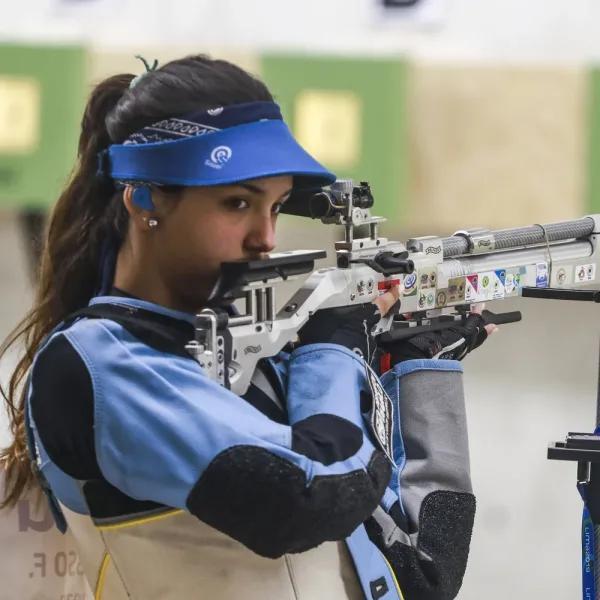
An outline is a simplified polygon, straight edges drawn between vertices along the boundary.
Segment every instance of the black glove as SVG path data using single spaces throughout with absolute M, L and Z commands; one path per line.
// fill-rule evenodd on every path
M 477 348 L 487 339 L 488 334 L 485 328 L 485 320 L 479 313 L 471 313 L 460 326 L 429 333 L 422 333 L 401 342 L 394 342 L 380 345 L 378 349 L 378 355 L 390 354 L 389 363 L 391 367 L 401 362 L 413 359 L 439 359 L 462 360 L 468 353 Z
M 317 343 L 329 343 L 341 345 L 355 352 L 366 359 L 373 353 L 376 345 L 370 333 L 373 328 L 379 321 L 381 317 L 378 307 L 372 303 L 367 304 L 319 310 L 311 316 L 307 322 L 298 332 L 299 346 L 304 346 Z

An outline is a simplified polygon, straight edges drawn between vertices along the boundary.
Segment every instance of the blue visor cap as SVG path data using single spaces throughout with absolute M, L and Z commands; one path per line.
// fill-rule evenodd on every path
M 214 109 L 194 115 L 163 120 L 134 134 L 122 144 L 111 146 L 101 158 L 101 171 L 113 179 L 126 183 L 141 182 L 158 185 L 202 186 L 224 185 L 252 179 L 283 175 L 293 175 L 295 188 L 317 188 L 330 185 L 337 177 L 317 161 L 297 142 L 283 119 L 278 105 L 271 102 L 258 102 Z

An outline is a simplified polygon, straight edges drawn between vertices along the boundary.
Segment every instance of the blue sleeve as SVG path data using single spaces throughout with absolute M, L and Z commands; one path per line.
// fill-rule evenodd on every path
M 367 387 L 362 361 L 351 352 L 336 346 L 319 345 L 300 349 L 288 357 L 286 384 L 290 426 L 275 423 L 238 396 L 209 380 L 193 360 L 160 354 L 130 339 L 117 344 L 109 327 L 98 321 L 65 333 L 87 366 L 94 390 L 95 450 L 101 474 L 114 486 L 132 498 L 151 501 L 186 510 L 259 554 L 273 559 L 286 553 L 305 551 L 326 541 L 343 540 L 372 514 L 382 497 L 390 477 L 389 463 L 364 434 L 359 402 Z M 102 352 L 90 351 L 100 346 Z

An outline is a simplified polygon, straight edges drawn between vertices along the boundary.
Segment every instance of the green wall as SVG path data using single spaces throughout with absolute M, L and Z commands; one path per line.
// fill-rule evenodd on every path
M 297 136 L 308 125 L 299 122 L 299 111 L 304 111 L 301 98 L 312 95 L 315 99 L 312 103 L 316 120 L 322 119 L 321 137 L 336 145 L 336 140 L 350 138 L 350 142 L 358 141 L 359 152 L 354 160 L 342 155 L 338 162 L 326 148 L 315 153 L 317 158 L 341 178 L 351 178 L 371 183 L 376 202 L 374 212 L 393 221 L 402 219 L 407 200 L 407 142 L 405 76 L 405 64 L 398 60 L 381 60 L 334 58 L 330 56 L 288 56 L 262 55 L 261 74 L 281 105 L 286 120 Z M 319 95 L 327 101 L 324 109 L 329 118 L 318 116 Z M 331 114 L 338 97 L 341 115 Z M 351 111 L 347 104 L 359 107 L 356 112 Z M 350 136 L 344 127 L 359 133 Z M 304 142 L 302 135 L 298 141 Z
M 13 206 L 48 206 L 54 203 L 74 163 L 84 100 L 86 80 L 86 50 L 81 47 L 28 47 L 13 45 L 0 45 L 0 207 Z M 38 123 L 34 128 L 30 123 Z
M 588 158 L 587 171 L 588 205 L 588 214 L 596 214 L 600 213 L 600 69 L 592 69 L 590 73 L 588 123 Z

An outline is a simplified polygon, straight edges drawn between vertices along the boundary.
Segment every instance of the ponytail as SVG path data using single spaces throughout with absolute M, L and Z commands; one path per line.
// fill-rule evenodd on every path
M 134 75 L 118 75 L 106 79 L 95 88 L 90 97 L 82 119 L 76 165 L 50 216 L 33 307 L 0 347 L 0 359 L 14 345 L 24 346 L 25 353 L 18 363 L 6 387 L 1 386 L 0 391 L 6 402 L 13 441 L 10 446 L 0 451 L 0 464 L 5 470 L 6 489 L 0 508 L 13 507 L 25 492 L 34 486 L 34 476 L 27 446 L 24 413 L 27 391 L 24 382 L 37 352 L 50 332 L 72 312 L 87 305 L 95 294 L 100 274 L 102 248 L 107 239 L 114 239 L 118 244 L 124 239 L 127 222 L 127 215 L 112 181 L 97 178 L 98 154 L 112 143 L 106 125 L 107 117 L 114 109 L 133 79 Z

